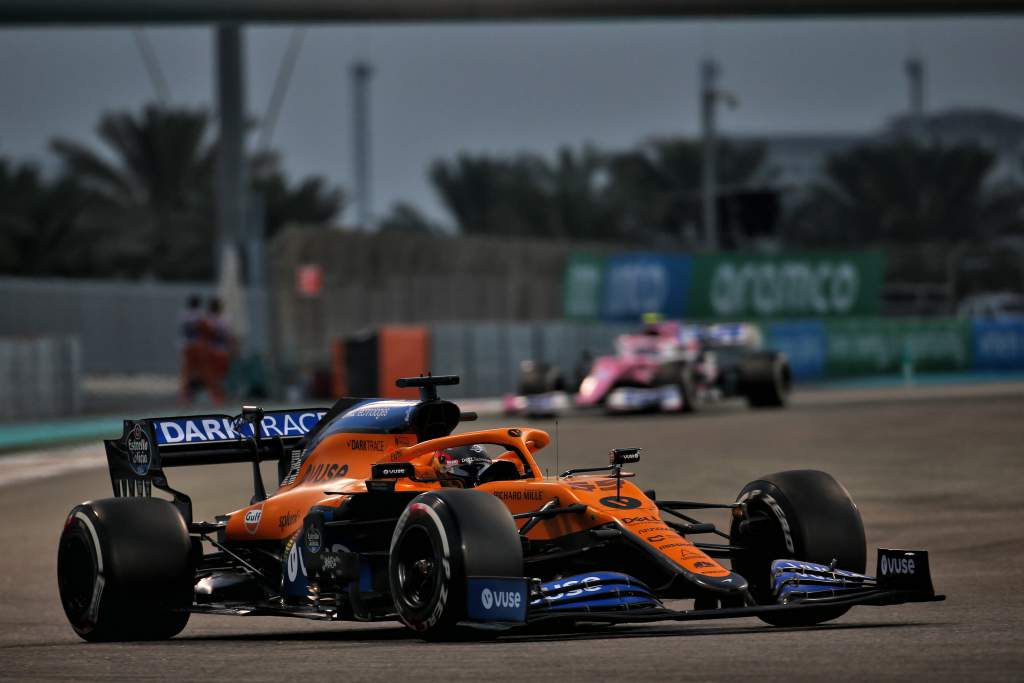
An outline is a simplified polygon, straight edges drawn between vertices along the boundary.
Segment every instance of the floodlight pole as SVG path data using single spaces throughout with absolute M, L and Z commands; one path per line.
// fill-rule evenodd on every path
M 353 95 L 353 158 L 355 189 L 355 198 L 358 226 L 360 230 L 368 231 L 372 230 L 372 191 L 370 137 L 369 87 L 374 68 L 366 61 L 356 61 L 351 68 Z
M 715 115 L 717 94 L 716 85 L 718 66 L 712 59 L 706 59 L 701 64 L 701 98 L 702 156 L 701 191 L 702 201 L 702 215 L 706 249 L 713 251 L 718 249 L 718 234 L 716 197 L 717 193 L 716 183 L 717 177 Z
M 909 93 L 909 110 L 914 136 L 924 137 L 924 116 L 924 62 L 919 56 L 915 55 L 907 59 L 905 68 L 908 79 Z
M 264 209 L 262 198 L 250 197 L 249 169 L 246 147 L 246 124 L 244 53 L 244 38 L 241 26 L 237 23 L 219 24 L 215 29 L 216 55 L 216 80 L 219 128 L 218 132 L 216 201 L 217 205 L 217 234 L 215 260 L 217 280 L 221 279 L 221 269 L 225 250 L 234 250 L 242 262 L 248 323 L 244 353 L 266 358 L 269 347 L 269 322 L 266 256 L 264 248 Z
M 246 240 L 246 195 L 248 186 L 245 153 L 244 86 L 242 33 L 239 24 L 223 24 L 215 27 L 217 91 L 219 129 L 218 134 L 217 237 L 215 268 L 219 279 L 221 263 L 225 249 L 237 249 Z

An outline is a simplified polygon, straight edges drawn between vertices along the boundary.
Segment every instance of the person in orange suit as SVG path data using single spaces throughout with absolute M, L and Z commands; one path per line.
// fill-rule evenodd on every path
M 205 369 L 203 327 L 204 319 L 199 295 L 191 295 L 186 302 L 186 307 L 180 315 L 178 324 L 180 363 L 181 367 L 180 380 L 180 401 L 185 404 L 191 404 L 195 399 L 196 395 L 205 383 L 204 373 Z
M 223 314 L 221 301 L 215 297 L 210 299 L 202 328 L 205 352 L 205 385 L 214 405 L 222 405 L 225 399 L 225 383 L 234 351 L 234 336 Z

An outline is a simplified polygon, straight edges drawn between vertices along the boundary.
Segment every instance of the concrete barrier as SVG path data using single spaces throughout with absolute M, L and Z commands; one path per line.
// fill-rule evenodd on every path
M 78 413 L 82 406 L 81 378 L 82 372 L 80 343 L 77 337 L 45 337 L 41 338 L 0 338 L 0 420 L 27 419 L 68 416 Z

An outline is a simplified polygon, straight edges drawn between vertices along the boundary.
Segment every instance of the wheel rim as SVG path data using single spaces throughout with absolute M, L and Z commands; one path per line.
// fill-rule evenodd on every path
M 422 609 L 430 604 L 436 594 L 440 580 L 440 558 L 429 534 L 423 527 L 414 526 L 407 529 L 401 540 L 397 553 L 396 571 L 398 587 L 397 596 L 405 605 L 414 610 Z
M 773 377 L 775 384 L 777 393 L 780 398 L 784 400 L 789 394 L 791 386 L 790 378 L 784 363 L 776 361 L 773 366 Z
M 771 600 L 772 587 L 771 572 L 771 564 L 773 560 L 787 557 L 795 554 L 788 551 L 783 530 L 769 505 L 759 498 L 752 498 L 747 503 L 747 511 L 752 524 L 748 525 L 746 531 L 738 534 L 736 543 L 744 549 L 739 572 L 749 582 L 752 595 L 761 603 Z
M 65 538 L 61 544 L 58 559 L 58 575 L 59 591 L 67 614 L 77 621 L 83 619 L 92 603 L 96 574 L 92 549 L 82 536 L 74 534 Z
M 692 367 L 686 366 L 681 373 L 680 383 L 682 388 L 684 401 L 687 405 L 689 409 L 695 409 L 700 403 L 700 393 Z

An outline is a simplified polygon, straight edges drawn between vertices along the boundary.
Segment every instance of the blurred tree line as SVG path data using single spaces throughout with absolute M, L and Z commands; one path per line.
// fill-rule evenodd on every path
M 35 166 L 0 158 L 0 272 L 25 276 L 112 277 L 210 280 L 214 274 L 213 253 L 217 141 L 211 133 L 210 116 L 204 111 L 151 105 L 138 112 L 116 112 L 103 115 L 96 129 L 102 146 L 94 147 L 76 141 L 55 139 L 50 146 L 60 162 L 59 174 L 49 179 Z M 250 189 L 262 198 L 265 228 L 269 237 L 290 222 L 321 226 L 331 221 L 344 207 L 344 194 L 321 178 L 307 178 L 293 183 L 284 173 L 278 153 L 262 152 L 249 159 Z
M 428 174 L 432 184 L 461 234 L 496 234 L 614 242 L 645 246 L 697 246 L 701 236 L 700 191 L 701 141 L 679 137 L 650 140 L 635 149 L 611 153 L 590 147 L 561 149 L 553 159 L 531 154 L 504 156 L 462 154 L 432 163 Z M 981 241 L 1012 234 L 1021 235 L 1024 224 L 1024 191 L 1021 187 L 987 182 L 996 160 L 992 152 L 972 144 L 943 145 L 936 142 L 920 142 L 908 136 L 886 136 L 829 157 L 819 179 L 808 188 L 778 188 L 786 206 L 776 229 L 778 238 L 786 247 L 832 247 Z M 777 169 L 769 168 L 763 144 L 722 141 L 718 146 L 718 184 L 721 192 L 773 187 Z M 398 204 L 381 224 L 383 230 L 443 231 L 412 207 Z
M 1021 187 L 986 182 L 996 160 L 993 153 L 979 146 L 968 144 L 949 145 L 921 144 L 908 137 L 858 146 L 827 161 L 823 180 L 812 186 L 783 224 L 785 242 L 810 246 L 852 246 L 868 244 L 915 244 L 935 242 L 952 244 L 967 241 L 990 241 L 1001 236 L 1019 233 L 1024 223 L 1024 192 Z
M 97 127 L 98 147 L 59 138 L 51 142 L 61 170 L 48 177 L 33 166 L 0 158 L 0 273 L 30 276 L 86 276 L 203 280 L 212 278 L 217 144 L 206 111 L 152 106 L 137 111 L 104 114 Z M 454 226 L 441 226 L 408 203 L 398 203 L 378 222 L 381 232 L 516 236 L 617 243 L 648 247 L 696 247 L 702 240 L 700 201 L 701 143 L 696 138 L 654 138 L 628 150 L 606 151 L 594 147 L 562 148 L 552 157 L 526 153 L 508 155 L 462 154 L 430 164 L 429 181 L 454 220 Z M 908 134 L 885 135 L 830 157 L 817 181 L 807 188 L 779 188 L 786 208 L 776 229 L 777 240 L 789 248 L 933 244 L 960 245 L 993 241 L 1002 236 L 1024 234 L 1024 189 L 990 181 L 996 157 L 984 148 L 970 144 L 941 144 Z M 286 176 L 277 152 L 260 152 L 249 159 L 251 190 L 260 196 L 268 238 L 290 223 L 323 227 L 337 219 L 347 202 L 341 189 L 316 176 L 293 181 Z M 721 192 L 776 187 L 776 169 L 771 168 L 763 143 L 722 140 L 718 144 L 718 181 Z
M 429 179 L 443 204 L 455 220 L 454 231 L 466 235 L 495 234 L 525 237 L 536 236 L 558 239 L 621 242 L 648 245 L 678 245 L 681 237 L 695 242 L 700 221 L 700 196 L 701 142 L 682 138 L 659 138 L 623 152 L 608 153 L 587 145 L 577 151 L 563 146 L 552 159 L 527 153 L 503 157 L 463 153 L 450 160 L 437 160 L 429 166 Z M 719 181 L 724 187 L 748 185 L 763 171 L 764 149 L 761 144 L 721 141 L 718 146 Z M 399 204 L 381 221 L 382 230 L 444 231 L 408 204 Z

